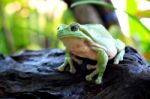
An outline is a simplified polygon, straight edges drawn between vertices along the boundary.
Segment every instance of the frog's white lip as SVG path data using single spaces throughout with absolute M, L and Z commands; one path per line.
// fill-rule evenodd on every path
M 74 37 L 83 38 L 83 35 L 79 34 L 72 33 L 70 34 L 59 34 L 58 36 L 59 38 L 70 37 Z

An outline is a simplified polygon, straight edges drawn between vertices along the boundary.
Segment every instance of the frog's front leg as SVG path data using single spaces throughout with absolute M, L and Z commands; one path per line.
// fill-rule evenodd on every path
M 70 69 L 69 67 L 69 72 L 73 74 L 77 71 L 76 70 L 73 65 L 72 61 L 69 50 L 66 51 L 66 56 L 63 64 L 57 68 L 57 70 L 62 72 L 62 70 L 63 72 L 66 67 L 69 62 Z
M 125 44 L 121 41 L 118 39 L 114 42 L 116 42 L 116 46 L 118 53 L 115 58 L 114 60 L 114 64 L 118 64 L 120 60 L 121 62 L 123 59 L 123 57 L 125 53 Z
M 108 60 L 108 56 L 104 49 L 101 49 L 97 48 L 97 62 L 96 69 L 90 74 L 86 76 L 86 80 L 92 80 L 93 77 L 98 74 L 98 76 L 96 80 L 96 84 L 100 84 L 102 80 L 103 74 L 105 70 Z

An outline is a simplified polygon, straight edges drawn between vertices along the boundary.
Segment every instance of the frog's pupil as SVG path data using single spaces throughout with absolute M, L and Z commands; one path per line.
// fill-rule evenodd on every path
M 71 29 L 71 31 L 77 31 L 78 30 L 77 26 L 76 27 L 75 25 L 70 27 Z

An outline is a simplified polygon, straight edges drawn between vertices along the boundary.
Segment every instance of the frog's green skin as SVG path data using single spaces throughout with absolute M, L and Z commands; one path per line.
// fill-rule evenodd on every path
M 109 33 L 102 25 L 98 24 L 90 24 L 82 25 L 76 23 L 69 25 L 60 25 L 58 29 L 58 38 L 63 42 L 66 47 L 66 57 L 64 63 L 60 66 L 58 68 L 59 71 L 64 71 L 64 69 L 67 65 L 69 63 L 71 73 L 75 73 L 76 71 L 72 63 L 72 59 L 76 61 L 77 59 L 73 56 L 77 56 L 87 58 L 94 60 L 98 61 L 97 62 L 96 66 L 92 66 L 88 65 L 87 68 L 88 69 L 95 69 L 93 72 L 86 76 L 86 80 L 91 81 L 94 76 L 98 75 L 97 80 L 96 78 L 96 83 L 99 84 L 101 83 L 103 74 L 105 70 L 108 60 L 114 58 L 114 64 L 116 64 L 120 63 L 118 62 L 123 60 L 123 58 L 125 51 L 125 44 L 121 41 L 118 39 L 114 39 Z

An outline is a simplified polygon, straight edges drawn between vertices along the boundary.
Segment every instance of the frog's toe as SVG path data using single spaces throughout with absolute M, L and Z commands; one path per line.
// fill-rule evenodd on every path
M 119 63 L 119 59 L 115 59 L 114 62 L 114 64 L 118 64 Z
M 86 66 L 88 70 L 91 70 L 91 66 L 89 65 Z
M 117 64 L 124 59 L 123 58 L 121 55 L 120 57 L 116 57 L 114 61 L 114 64 Z
M 64 67 L 62 66 L 60 66 L 55 69 L 57 70 L 59 71 L 62 72 L 64 71 Z
M 76 73 L 76 69 L 71 69 L 68 71 L 72 74 L 75 74 Z
M 98 77 L 95 82 L 97 84 L 101 84 L 102 80 L 102 77 Z
M 84 78 L 88 81 L 91 81 L 92 79 L 93 78 L 89 75 L 88 75 Z
M 121 56 L 120 61 L 123 61 L 123 57 L 122 58 Z
M 88 70 L 96 69 L 96 67 L 98 66 L 88 65 L 86 66 Z

